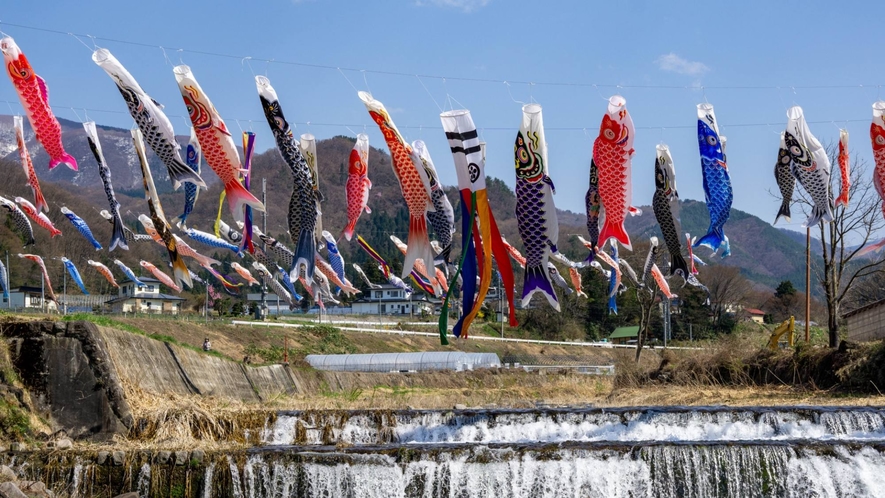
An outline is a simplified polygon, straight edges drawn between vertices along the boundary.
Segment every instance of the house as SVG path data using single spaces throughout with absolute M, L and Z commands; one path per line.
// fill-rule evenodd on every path
M 410 297 L 401 288 L 388 284 L 384 284 L 365 293 L 366 295 L 352 303 L 352 313 L 357 314 L 411 314 L 432 313 L 439 300 L 429 298 L 425 293 L 416 291 Z
M 124 313 L 175 314 L 179 314 L 182 308 L 182 304 L 185 299 L 177 296 L 161 293 L 160 281 L 150 277 L 138 277 L 146 285 L 139 287 L 131 280 L 127 279 L 120 283 L 118 297 L 104 303 L 110 306 L 113 312 Z
M 41 287 L 21 286 L 17 288 L 10 290 L 8 299 L 4 297 L 2 301 L 3 308 L 9 308 L 39 310 L 44 307 L 43 294 L 43 290 Z M 57 311 L 57 303 L 53 302 L 46 296 L 45 306 L 47 311 Z
M 639 326 L 625 326 L 616 328 L 608 338 L 608 341 L 614 344 L 626 344 L 631 341 L 635 341 L 638 337 L 639 331 Z
M 885 338 L 885 305 L 885 300 L 881 300 L 848 312 L 842 315 L 846 322 L 847 334 L 848 341 L 868 341 L 877 340 Z
M 748 316 L 750 320 L 756 323 L 760 324 L 764 324 L 764 317 L 766 313 L 761 310 L 753 308 L 743 308 L 743 310 Z

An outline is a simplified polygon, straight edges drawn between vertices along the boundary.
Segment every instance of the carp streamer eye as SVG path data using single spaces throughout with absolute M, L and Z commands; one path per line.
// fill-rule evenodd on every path
M 885 137 L 881 136 L 883 135 L 878 135 L 876 138 L 876 140 L 877 144 L 881 145 L 885 145 Z
M 615 139 L 615 135 L 614 131 L 610 129 L 606 129 L 604 132 L 605 137 L 609 140 L 613 140 Z
M 715 136 L 711 135 L 709 136 L 707 136 L 706 140 L 709 145 L 712 146 L 716 146 L 717 144 L 717 139 Z

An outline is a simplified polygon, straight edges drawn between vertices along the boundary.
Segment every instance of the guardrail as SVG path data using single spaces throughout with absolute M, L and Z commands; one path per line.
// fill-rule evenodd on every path
M 635 345 L 623 345 L 608 343 L 596 342 L 557 341 L 514 338 L 506 338 L 476 335 L 471 335 L 469 340 L 476 340 L 535 344 L 558 345 L 589 347 L 612 349 L 618 348 L 625 349 L 635 349 Z M 438 333 L 371 328 L 357 327 L 335 327 L 341 330 L 346 331 L 394 334 L 416 336 L 439 337 Z M 292 328 L 298 328 L 315 326 L 315 324 L 287 323 L 261 322 L 232 320 L 231 324 L 237 326 L 258 326 Z M 669 347 L 669 349 L 680 350 L 701 350 L 704 348 L 690 347 Z
M 593 375 L 614 375 L 615 371 L 615 365 L 519 365 L 519 367 L 513 367 L 516 368 L 521 368 L 527 371 L 550 369 L 555 369 L 564 370 L 562 369 L 574 370 L 578 373 Z

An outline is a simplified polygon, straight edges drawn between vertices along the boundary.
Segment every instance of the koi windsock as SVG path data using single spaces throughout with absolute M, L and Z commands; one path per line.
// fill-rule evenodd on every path
M 840 129 L 840 134 L 838 160 L 841 177 L 840 194 L 834 202 L 835 206 L 842 205 L 848 208 L 849 202 L 849 193 L 851 185 L 850 176 L 850 171 L 848 143 L 848 131 L 844 129 Z
M 391 154 L 391 162 L 409 212 L 408 252 L 405 256 L 401 278 L 405 278 L 412 270 L 416 259 L 420 258 L 431 265 L 434 258 L 428 235 L 426 212 L 435 210 L 432 200 L 429 180 L 421 174 L 418 167 L 411 158 L 412 148 L 401 135 L 383 104 L 366 92 L 358 92 L 359 97 L 382 132 Z M 435 283 L 435 276 L 430 280 Z
M 523 116 L 514 147 L 516 182 L 516 214 L 518 231 L 523 241 L 526 255 L 522 301 L 523 308 L 528 305 L 533 294 L 537 292 L 541 293 L 555 310 L 560 311 L 560 306 L 553 285 L 548 265 L 550 255 L 558 252 L 556 245 L 558 240 L 558 223 L 553 198 L 555 191 L 554 185 L 548 173 L 548 160 L 541 106 L 533 103 L 523 106 Z
M 484 164 L 485 158 L 482 144 L 479 140 L 476 128 L 468 110 L 454 110 L 441 113 L 441 121 L 452 152 L 461 200 L 462 242 L 461 259 L 452 282 L 462 273 L 462 315 L 452 331 L 456 337 L 466 337 L 469 326 L 481 307 L 491 283 L 493 257 L 503 278 L 503 285 L 509 306 L 509 320 L 511 327 L 518 324 L 515 316 L 513 270 L 507 248 L 502 239 L 488 201 L 485 180 Z M 447 337 L 448 306 L 455 286 L 453 284 L 445 296 L 439 323 L 440 339 L 443 345 L 448 344 Z M 476 279 L 478 274 L 480 278 L 478 293 Z

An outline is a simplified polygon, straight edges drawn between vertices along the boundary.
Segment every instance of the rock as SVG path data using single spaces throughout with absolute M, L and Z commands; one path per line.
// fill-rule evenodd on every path
M 122 466 L 125 461 L 125 452 L 117 450 L 113 452 L 111 456 L 113 465 L 118 466 Z
M 73 443 L 71 439 L 69 438 L 61 438 L 63 439 L 60 439 L 55 443 L 55 447 L 59 450 L 68 450 L 72 448 L 73 447 Z
M 10 482 L 7 482 L 0 484 L 0 498 L 28 498 L 14 483 Z
M 166 450 L 163 450 L 158 452 L 156 458 L 158 463 L 161 464 L 167 464 L 169 461 L 171 457 L 171 452 Z
M 24 443 L 18 442 L 13 442 L 10 446 L 10 450 L 13 452 L 23 452 L 27 451 L 27 447 Z
M 0 468 L 0 482 L 6 482 L 18 480 L 16 474 L 9 466 L 2 465 Z
M 205 452 L 201 449 L 194 449 L 191 454 L 191 461 L 197 465 L 202 465 L 205 457 Z
M 129 492 L 124 494 L 118 495 L 113 498 L 140 498 L 137 492 Z
M 467 408 L 468 407 L 464 404 L 455 404 L 454 407 L 455 410 L 466 410 Z
M 96 458 L 96 463 L 99 465 L 103 465 L 107 462 L 109 455 L 110 455 L 108 451 L 99 451 Z
M 54 498 L 54 493 L 47 489 L 45 483 L 38 481 L 20 481 L 18 484 L 19 489 L 27 496 L 30 498 Z
M 188 451 L 175 451 L 175 466 L 181 466 L 187 464 L 188 460 Z

